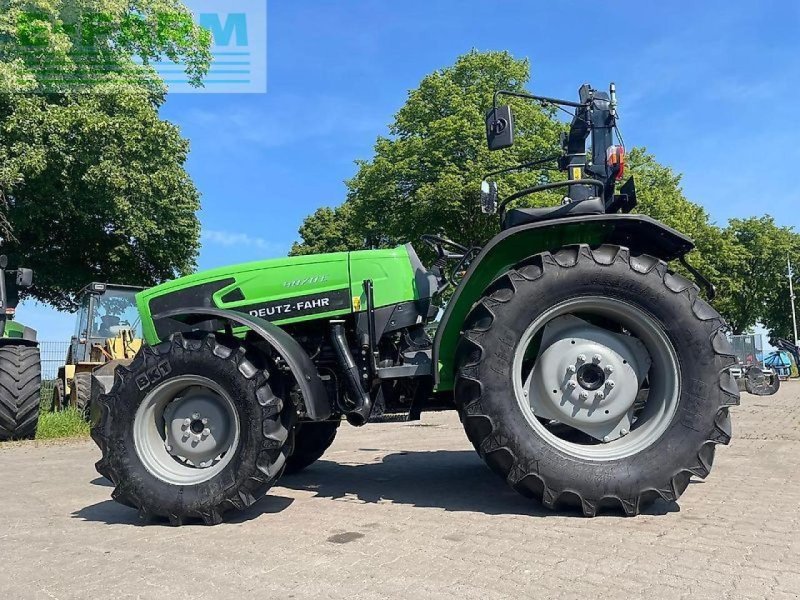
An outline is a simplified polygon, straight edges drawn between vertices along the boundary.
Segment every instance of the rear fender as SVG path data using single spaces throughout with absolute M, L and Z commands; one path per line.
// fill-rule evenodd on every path
M 296 340 L 278 326 L 264 319 L 235 311 L 206 307 L 173 309 L 154 315 L 153 320 L 159 323 L 158 330 L 164 332 L 162 339 L 171 333 L 191 331 L 216 331 L 227 327 L 245 327 L 269 344 L 286 363 L 290 369 L 301 391 L 309 418 L 315 421 L 325 420 L 331 417 L 332 411 L 325 387 L 312 360 Z
M 453 389 L 455 352 L 464 322 L 471 308 L 491 282 L 514 265 L 530 257 L 545 251 L 553 251 L 565 246 L 581 243 L 592 245 L 613 244 L 627 247 L 638 254 L 649 254 L 665 261 L 681 258 L 695 247 L 693 242 L 678 232 L 655 220 L 643 215 L 625 214 L 606 214 L 562 218 L 514 227 L 501 232 L 488 243 L 470 266 L 464 278 L 449 301 L 436 333 L 433 351 L 433 364 L 438 366 L 436 373 L 437 390 L 442 391 Z

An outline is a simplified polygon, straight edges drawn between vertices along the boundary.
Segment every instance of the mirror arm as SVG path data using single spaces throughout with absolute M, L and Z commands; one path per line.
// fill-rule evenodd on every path
M 522 92 L 518 92 L 507 90 L 499 90 L 494 92 L 493 99 L 493 108 L 497 109 L 497 98 L 501 95 L 511 96 L 543 102 L 552 104 L 577 108 L 589 107 L 589 103 L 581 103 L 542 96 L 534 95 Z

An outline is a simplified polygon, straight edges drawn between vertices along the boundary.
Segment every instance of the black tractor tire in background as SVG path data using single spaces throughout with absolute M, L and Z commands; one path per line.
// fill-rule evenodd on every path
M 74 406 L 83 416 L 87 421 L 90 417 L 91 409 L 91 372 L 80 372 L 75 374 L 72 382 L 72 386 L 74 393 Z
M 64 379 L 60 377 L 54 382 L 54 385 L 51 399 L 50 412 L 59 412 L 65 409 L 68 404 L 68 400 L 65 399 Z
M 593 248 L 582 244 L 535 256 L 500 276 L 473 307 L 465 323 L 457 354 L 458 368 L 454 395 L 467 435 L 481 457 L 517 491 L 542 503 L 546 508 L 577 507 L 588 517 L 607 508 L 633 516 L 645 505 L 659 498 L 673 503 L 685 491 L 692 475 L 705 479 L 711 469 L 717 444 L 727 444 L 732 436 L 728 408 L 739 403 L 739 391 L 729 369 L 735 362 L 734 352 L 725 334 L 726 326 L 721 316 L 700 297 L 698 288 L 688 280 L 670 272 L 664 262 L 647 255 L 634 256 L 627 248 L 607 245 Z M 659 438 L 637 453 L 612 460 L 591 460 L 574 456 L 553 445 L 528 422 L 514 392 L 511 360 L 527 326 L 553 306 L 582 295 L 618 299 L 654 317 L 673 345 L 681 373 L 676 412 Z
M 332 444 L 341 421 L 325 421 L 323 422 L 306 422 L 300 423 L 296 426 L 294 440 L 294 448 L 287 461 L 285 474 L 291 474 L 299 472 L 317 461 Z
M 96 463 L 96 470 L 114 484 L 113 498 L 120 503 L 138 509 L 140 518 L 167 517 L 172 525 L 181 525 L 188 519 L 199 519 L 210 525 L 221 523 L 223 513 L 231 509 L 244 510 L 260 499 L 282 474 L 293 442 L 292 435 L 297 416 L 294 404 L 275 395 L 281 390 L 270 384 L 271 367 L 260 353 L 247 347 L 235 337 L 218 334 L 174 334 L 170 339 L 156 346 L 143 346 L 130 365 L 117 367 L 113 386 L 109 393 L 100 395 L 93 413 L 92 437 L 102 451 L 102 459 Z M 139 406 L 146 400 L 150 390 L 173 378 L 198 375 L 209 379 L 226 390 L 235 409 L 239 423 L 238 443 L 229 462 L 212 478 L 195 484 L 176 485 L 154 475 L 145 467 L 134 444 L 134 424 Z
M 0 346 L 0 441 L 31 439 L 35 438 L 39 417 L 41 378 L 41 364 L 39 347 L 31 345 L 8 344 Z

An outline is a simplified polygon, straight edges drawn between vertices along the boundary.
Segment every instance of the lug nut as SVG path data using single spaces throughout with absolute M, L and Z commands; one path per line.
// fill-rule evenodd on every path
M 582 400 L 584 400 L 588 399 L 588 393 L 585 391 L 581 391 L 579 394 L 579 398 Z
M 567 372 L 568 374 L 572 374 L 576 372 L 576 367 L 573 365 L 569 365 L 567 368 Z
M 200 414 L 196 412 L 192 414 L 192 418 L 193 420 L 197 420 L 200 419 Z
M 208 418 L 204 418 L 206 417 L 202 418 L 201 422 L 205 425 L 208 423 Z
M 186 417 L 183 421 L 183 425 L 188 427 L 190 425 L 191 421 L 191 419 L 187 418 Z
M 623 436 L 627 435 L 629 432 L 628 430 L 623 428 L 623 429 L 620 430 L 620 435 Z
M 605 398 L 605 394 L 603 392 L 599 392 L 595 393 L 595 399 L 601 400 Z
M 597 354 L 594 354 L 592 358 L 592 361 L 595 363 L 600 363 L 602 359 L 601 355 Z
M 604 436 L 603 438 L 603 442 L 609 443 L 608 442 L 610 441 L 610 437 L 608 436 Z
M 613 366 L 609 365 L 608 364 L 605 368 L 605 372 L 608 374 L 610 374 L 614 372 Z
M 202 433 L 202 437 L 205 438 L 209 436 L 210 434 L 210 430 L 209 428 L 205 428 Z
M 607 380 L 606 385 L 609 389 L 613 389 L 615 385 L 615 382 L 612 380 Z
M 586 356 L 583 354 L 579 354 L 577 357 L 577 361 L 580 363 L 584 363 L 586 360 Z
M 576 386 L 577 385 L 575 381 L 570 380 L 567 384 L 567 387 L 570 389 L 574 389 Z

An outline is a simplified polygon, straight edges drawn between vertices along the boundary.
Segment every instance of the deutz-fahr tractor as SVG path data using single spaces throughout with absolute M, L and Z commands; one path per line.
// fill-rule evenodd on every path
M 132 360 L 141 347 L 141 328 L 134 295 L 143 288 L 124 285 L 94 282 L 85 287 L 79 294 L 80 307 L 76 316 L 76 328 L 71 340 L 64 365 L 59 368 L 53 390 L 51 410 L 57 411 L 72 405 L 88 417 L 92 393 L 92 373 L 110 361 L 114 361 L 114 367 L 122 362 Z
M 499 90 L 486 120 L 489 149 L 508 148 L 514 141 L 513 113 L 497 99 L 506 94 L 575 109 L 556 167 L 568 177 L 514 192 L 500 201 L 495 183 L 484 182 L 481 199 L 484 212 L 500 214 L 501 232 L 480 248 L 468 248 L 436 234 L 421 238 L 438 254 L 432 268 L 425 268 L 412 245 L 261 261 L 196 273 L 137 294 L 145 344 L 130 365 L 117 367 L 113 384 L 95 405 L 92 436 L 103 452 L 96 469 L 114 484 L 113 498 L 138 510 L 141 518 L 165 517 L 176 526 L 191 518 L 215 525 L 229 509 L 246 509 L 284 474 L 299 471 L 319 459 L 333 441 L 342 420 L 359 427 L 380 415 L 402 414 L 416 420 L 424 410 L 456 409 L 471 443 L 488 466 L 516 490 L 552 509 L 577 509 L 588 517 L 607 510 L 633 516 L 654 500 L 676 501 L 694 476 L 706 478 L 712 466 L 716 446 L 730 441 L 729 407 L 739 402 L 739 392 L 729 370 L 735 359 L 721 317 L 701 296 L 697 284 L 671 270 L 669 261 L 682 261 L 684 270 L 710 293 L 714 288 L 683 259 L 694 247 L 688 238 L 649 217 L 630 213 L 637 201 L 632 179 L 615 190 L 624 168 L 624 149 L 615 142 L 617 111 L 614 85 L 606 92 L 583 85 L 575 102 Z M 512 207 L 518 199 L 552 189 L 564 189 L 563 203 L 549 208 Z M 450 294 L 432 340 L 428 333 L 440 310 L 438 300 L 446 289 Z
M 0 256 L 0 441 L 35 438 L 39 417 L 41 378 L 41 363 L 36 331 L 14 320 L 20 290 L 32 286 L 33 271 L 27 268 L 7 269 L 8 261 L 7 256 Z

